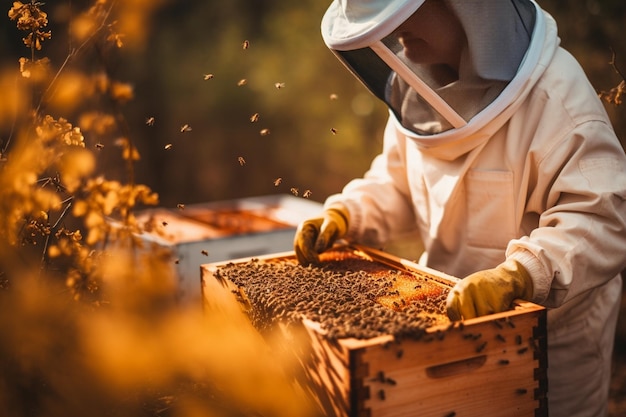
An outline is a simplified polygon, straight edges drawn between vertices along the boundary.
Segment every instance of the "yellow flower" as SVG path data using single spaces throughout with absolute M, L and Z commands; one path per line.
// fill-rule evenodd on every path
M 132 99 L 134 94 L 134 90 L 132 85 L 126 83 L 116 82 L 112 82 L 110 92 L 113 99 L 120 102 L 126 102 Z

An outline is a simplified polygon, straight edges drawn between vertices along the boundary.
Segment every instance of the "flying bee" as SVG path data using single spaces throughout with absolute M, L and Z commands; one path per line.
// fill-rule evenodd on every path
M 247 84 L 247 80 L 245 79 L 240 79 L 237 84 L 237 86 L 243 86 Z
M 275 179 L 273 183 L 274 183 L 274 186 L 278 186 L 282 183 L 282 179 L 283 178 L 279 177 Z
M 164 226 L 164 227 L 168 225 L 169 224 L 165 221 L 162 221 L 162 226 Z
M 169 150 L 174 146 L 170 143 L 169 143 L 165 145 L 164 149 L 167 150 Z
M 290 189 L 291 193 L 295 196 L 298 196 L 299 192 L 299 190 L 297 188 L 293 187 Z
M 330 130 L 333 135 L 336 135 L 337 133 L 337 129 L 333 128 L 330 129 Z
M 177 208 L 181 210 L 184 210 L 185 209 L 185 205 L 181 203 L 179 203 L 178 205 L 177 203 Z
M 147 118 L 145 123 L 146 123 L 147 126 L 153 126 L 155 122 L 155 117 L 151 117 Z
M 214 77 L 214 75 L 210 73 L 209 74 L 205 74 L 204 73 L 203 78 L 205 81 L 208 80 L 213 79 Z
M 243 44 L 242 45 L 243 49 L 245 50 L 249 48 L 250 44 L 248 40 L 244 40 Z
M 187 124 L 183 124 L 185 125 L 181 126 L 180 131 L 182 133 L 188 132 L 192 131 L 192 128 Z
M 253 123 L 257 122 L 258 121 L 260 117 L 259 113 L 255 113 L 250 117 L 250 121 Z
M 305 198 L 309 198 L 312 194 L 311 190 L 308 189 L 304 191 L 303 196 Z
M 246 162 L 244 158 L 245 157 L 240 156 L 237 158 L 240 165 L 243 166 L 247 163 Z
M 95 148 L 99 150 L 104 148 L 104 145 L 102 143 L 98 143 L 94 146 L 97 147 Z
M 259 132 L 261 136 L 266 136 L 270 134 L 270 130 L 267 128 L 263 128 L 265 129 L 260 130 L 260 132 Z
M 209 255 L 207 251 L 206 250 L 202 250 L 201 253 L 202 255 L 207 256 Z
M 280 89 L 285 87 L 285 83 L 279 82 L 277 82 L 274 84 L 275 88 Z

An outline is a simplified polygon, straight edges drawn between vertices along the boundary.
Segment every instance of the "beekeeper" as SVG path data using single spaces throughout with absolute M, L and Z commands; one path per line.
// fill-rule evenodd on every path
M 384 147 L 363 177 L 349 182 L 341 193 L 328 197 L 322 214 L 299 225 L 293 246 L 300 264 L 312 263 L 339 238 L 381 248 L 409 230 L 417 229 L 425 247 L 420 263 L 455 276 L 464 277 L 452 290 L 447 301 L 449 318 L 459 320 L 507 310 L 514 299 L 528 300 L 548 307 L 548 400 L 550 416 L 583 417 L 607 415 L 611 357 L 622 284 L 620 273 L 626 264 L 626 157 L 600 101 L 575 58 L 559 46 L 556 22 L 532 0 L 334 0 L 321 20 L 324 41 L 337 57 L 372 93 L 387 104 L 390 114 L 384 135 Z

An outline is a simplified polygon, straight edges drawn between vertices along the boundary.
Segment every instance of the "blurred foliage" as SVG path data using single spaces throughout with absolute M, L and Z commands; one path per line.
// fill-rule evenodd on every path
M 19 31 L 11 37 L 20 48 L 2 63 L 0 107 L 0 334 L 0 407 L 3 415 L 14 417 L 109 416 L 113 415 L 152 416 L 312 416 L 310 401 L 293 383 L 295 361 L 288 355 L 276 355 L 282 344 L 281 338 L 263 338 L 255 331 L 235 300 L 213 308 L 178 304 L 175 260 L 167 249 L 149 246 L 137 237 L 146 228 L 134 216 L 135 209 L 158 203 L 158 195 L 147 186 L 137 182 L 135 168 L 142 155 L 133 138 L 123 109 L 134 99 L 135 90 L 114 67 L 123 50 L 133 55 L 146 43 L 147 25 L 160 2 L 142 0 L 71 2 L 49 6 L 33 0 L 29 2 L 12 2 L 6 18 Z M 47 46 L 59 38 L 64 47 Z M 51 15 L 59 20 L 50 25 Z

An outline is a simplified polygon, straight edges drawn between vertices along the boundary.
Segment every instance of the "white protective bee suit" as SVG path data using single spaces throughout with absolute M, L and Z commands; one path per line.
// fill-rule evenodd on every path
M 444 3 L 460 21 L 467 39 L 456 81 L 442 83 L 436 67 L 417 64 L 406 58 L 391 32 L 423 6 L 424 0 L 335 0 L 322 18 L 322 35 L 328 47 L 376 96 L 388 104 L 390 112 L 382 150 L 363 177 L 349 182 L 341 192 L 326 199 L 326 208 L 338 202 L 347 208 L 350 219 L 347 238 L 379 247 L 410 230 L 417 229 L 426 249 L 419 262 L 459 278 L 498 265 L 506 259 L 517 259 L 530 274 L 534 290 L 532 301 L 548 308 L 548 400 L 550 417 L 604 416 L 607 412 L 611 357 L 622 286 L 620 273 L 626 266 L 626 158 L 600 100 L 576 60 L 559 45 L 556 22 L 532 0 L 425 0 Z

